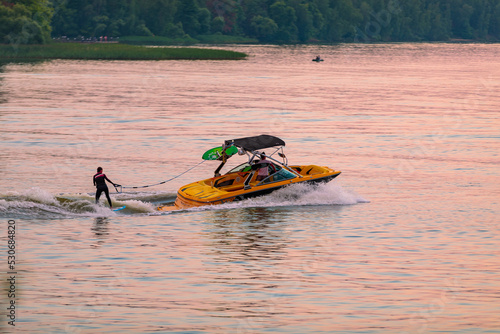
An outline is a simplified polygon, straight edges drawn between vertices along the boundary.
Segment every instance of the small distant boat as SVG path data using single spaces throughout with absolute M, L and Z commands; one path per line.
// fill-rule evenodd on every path
M 318 56 L 315 58 L 311 60 L 313 61 L 318 62 L 325 61 L 323 59 Z
M 268 135 L 257 136 L 226 140 L 222 146 L 208 150 L 202 157 L 206 160 L 218 160 L 222 162 L 215 171 L 215 177 L 191 183 L 181 187 L 178 191 L 174 205 L 159 206 L 158 211 L 169 211 L 207 205 L 213 205 L 242 200 L 248 198 L 265 195 L 285 186 L 298 183 L 327 183 L 342 173 L 325 166 L 309 165 L 288 165 L 288 161 L 282 150 L 286 143 L 279 138 Z M 219 175 L 220 171 L 228 159 L 237 153 L 241 155 L 247 155 L 248 161 L 232 169 L 224 175 Z M 263 168 L 267 168 L 267 175 L 264 179 L 259 178 L 259 171 Z M 273 148 L 274 152 L 268 155 L 261 150 Z M 276 154 L 281 161 L 272 157 Z M 263 157 L 265 162 L 259 162 Z

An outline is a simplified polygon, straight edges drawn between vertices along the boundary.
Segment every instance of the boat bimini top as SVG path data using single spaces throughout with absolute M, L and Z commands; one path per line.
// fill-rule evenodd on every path
M 220 160 L 221 164 L 217 168 L 214 173 L 214 177 L 221 176 L 220 171 L 230 157 L 235 154 L 248 156 L 248 162 L 242 164 L 232 169 L 228 173 L 252 171 L 248 177 L 247 180 L 251 180 L 254 173 L 261 168 L 265 167 L 270 164 L 258 162 L 264 157 L 274 162 L 282 178 L 288 179 L 297 177 L 302 178 L 303 176 L 293 169 L 288 166 L 288 161 L 283 151 L 285 143 L 282 139 L 269 135 L 258 135 L 260 136 L 247 137 L 229 140 L 225 141 L 222 147 L 218 147 L 205 152 L 203 158 L 207 160 Z M 274 147 L 274 151 L 270 154 L 267 154 L 261 150 Z M 277 154 L 282 159 L 280 161 L 272 157 Z M 245 189 L 250 186 L 245 182 Z M 260 183 L 266 183 L 265 179 Z M 276 180 L 279 176 L 275 174 Z
M 281 139 L 274 136 L 268 135 L 259 135 L 261 136 L 248 137 L 230 140 L 226 140 L 224 144 L 227 148 L 233 145 L 246 151 L 251 152 L 256 150 L 263 149 L 271 147 L 281 147 L 285 146 L 285 142 Z

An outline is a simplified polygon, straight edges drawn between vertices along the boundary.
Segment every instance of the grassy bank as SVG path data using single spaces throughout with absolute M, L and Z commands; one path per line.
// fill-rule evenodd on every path
M 218 50 L 195 48 L 151 48 L 140 46 L 112 43 L 94 43 L 90 44 L 82 43 L 54 43 L 45 45 L 0 45 L 0 60 L 18 60 L 57 59 L 74 59 L 97 60 L 235 60 L 245 58 L 247 55 L 243 53 L 223 50 Z

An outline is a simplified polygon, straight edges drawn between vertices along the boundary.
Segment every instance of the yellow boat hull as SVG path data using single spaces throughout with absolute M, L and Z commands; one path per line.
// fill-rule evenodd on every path
M 301 176 L 284 180 L 273 180 L 272 176 L 268 183 L 257 182 L 257 175 L 253 175 L 252 179 L 246 182 L 249 172 L 236 172 L 187 184 L 179 189 L 174 205 L 159 206 L 158 211 L 166 211 L 179 210 L 208 205 L 215 205 L 242 200 L 248 198 L 265 195 L 285 186 L 298 183 L 312 183 L 329 182 L 341 173 L 325 166 L 309 165 L 303 166 L 288 166 Z

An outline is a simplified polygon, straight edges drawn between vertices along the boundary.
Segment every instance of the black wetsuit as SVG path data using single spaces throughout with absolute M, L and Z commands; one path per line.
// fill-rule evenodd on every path
M 108 179 L 104 173 L 98 173 L 93 176 L 93 182 L 96 187 L 97 187 L 96 196 L 95 194 L 96 203 L 98 203 L 100 197 L 102 192 L 104 192 L 109 203 L 110 207 L 112 207 L 112 203 L 109 194 L 109 190 L 107 186 L 105 181 L 107 180 L 109 182 L 114 185 L 112 181 Z

